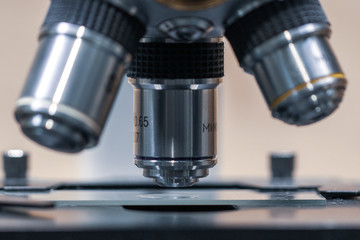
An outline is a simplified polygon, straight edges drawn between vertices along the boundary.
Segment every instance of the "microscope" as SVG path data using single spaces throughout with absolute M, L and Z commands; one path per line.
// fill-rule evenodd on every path
M 217 164 L 217 91 L 224 75 L 224 49 L 223 36 L 228 39 L 240 65 L 248 73 L 254 75 L 273 117 L 289 124 L 300 126 L 314 123 L 328 116 L 336 110 L 343 97 L 347 82 L 344 74 L 329 43 L 331 32 L 329 22 L 318 0 L 53 0 L 40 32 L 39 47 L 22 93 L 16 104 L 16 119 L 25 135 L 36 142 L 51 149 L 63 152 L 74 153 L 96 146 L 98 142 L 124 75 L 128 76 L 133 89 L 134 113 L 134 159 L 136 166 L 143 169 L 143 175 L 153 179 L 156 184 L 166 187 L 186 187 L 191 186 L 209 174 L 209 169 Z
M 293 177 L 295 157 L 290 153 L 273 153 L 270 158 L 271 174 L 270 179 L 248 179 L 220 181 L 209 178 L 196 184 L 200 178 L 206 177 L 217 162 L 217 92 L 224 76 L 224 36 L 229 41 L 241 68 L 254 77 L 274 118 L 295 126 L 308 125 L 324 119 L 336 110 L 343 97 L 347 81 L 329 43 L 331 32 L 329 22 L 318 0 L 53 0 L 41 29 L 39 47 L 22 93 L 16 104 L 15 116 L 26 136 L 45 147 L 62 152 L 75 153 L 94 146 L 98 143 L 122 81 L 126 74 L 133 89 L 133 101 L 134 153 L 135 165 L 142 169 L 145 177 L 152 178 L 157 185 L 147 181 L 127 181 L 123 179 L 77 182 L 52 182 L 27 177 L 28 155 L 19 149 L 5 152 L 3 158 L 5 177 L 0 183 L 0 238 L 5 239 L 51 239 L 55 240 L 74 239 L 98 240 L 109 239 L 154 239 L 161 240 L 174 239 L 205 240 L 262 239 L 271 240 L 288 239 L 309 240 L 360 239 L 360 183 L 341 182 L 333 179 L 301 179 Z

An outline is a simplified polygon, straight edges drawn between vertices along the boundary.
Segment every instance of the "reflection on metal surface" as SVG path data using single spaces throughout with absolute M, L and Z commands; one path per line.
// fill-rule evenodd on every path
M 135 159 L 135 165 L 138 167 L 143 169 L 143 175 L 146 177 L 152 178 L 157 185 L 167 187 L 188 187 L 198 182 L 199 178 L 203 178 L 209 175 L 209 169 L 215 166 L 217 162 L 216 158 L 209 158 L 198 160 L 193 159 L 189 158 L 185 160 L 165 159 L 143 159 Z
M 213 23 L 204 18 L 196 17 L 175 17 L 177 18 L 168 19 L 164 21 L 158 25 L 158 29 L 162 32 L 166 34 L 171 38 L 178 41 L 196 41 L 202 38 L 209 32 L 214 28 Z
M 27 198 L 27 196 L 16 196 L 0 195 L 0 206 L 1 208 L 6 207 L 26 208 L 37 208 L 39 209 L 52 208 L 55 206 L 54 202 L 49 201 L 33 200 Z
M 168 7 L 173 8 L 179 10 L 184 10 L 188 11 L 197 10 L 201 10 L 209 8 L 216 6 L 225 2 L 227 0 L 155 0 L 158 2 Z
M 270 108 L 272 110 L 274 108 L 287 98 L 297 91 L 300 91 L 305 88 L 317 83 L 317 82 L 331 77 L 332 78 L 346 79 L 345 74 L 343 73 L 335 73 L 327 76 L 315 79 L 312 80 L 306 83 L 301 84 L 290 90 L 286 92 L 282 95 L 276 99 L 271 103 Z

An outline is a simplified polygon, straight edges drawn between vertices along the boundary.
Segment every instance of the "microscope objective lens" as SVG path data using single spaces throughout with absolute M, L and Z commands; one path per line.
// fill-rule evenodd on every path
M 15 116 L 25 135 L 36 142 L 51 149 L 63 152 L 74 153 L 97 146 L 123 78 L 127 74 L 129 82 L 133 88 L 134 161 L 136 166 L 142 169 L 145 177 L 152 178 L 156 184 L 166 187 L 189 187 L 210 174 L 208 170 L 217 164 L 217 132 L 218 128 L 217 113 L 218 89 L 224 78 L 224 48 L 223 37 L 227 38 L 241 67 L 248 73 L 254 76 L 272 116 L 288 124 L 299 126 L 315 123 L 327 117 L 337 109 L 344 96 L 347 81 L 329 41 L 331 33 L 330 24 L 318 0 L 195 0 L 52 0 L 49 10 L 41 29 L 38 49 L 23 90 L 16 104 Z

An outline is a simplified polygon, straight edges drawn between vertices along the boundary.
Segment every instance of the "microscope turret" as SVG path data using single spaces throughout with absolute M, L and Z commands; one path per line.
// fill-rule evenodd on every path
M 342 100 L 346 85 L 346 80 L 328 41 L 330 34 L 329 23 L 318 0 L 165 0 L 53 0 L 41 31 L 39 48 L 23 91 L 16 105 L 16 118 L 25 134 L 39 144 L 64 152 L 78 152 L 97 144 L 124 74 L 128 69 L 129 83 L 134 87 L 134 144 L 135 164 L 143 170 L 144 176 L 152 178 L 159 185 L 169 187 L 181 187 L 190 186 L 209 174 L 209 170 L 217 163 L 217 89 L 224 75 L 224 46 L 222 38 L 227 36 L 241 66 L 249 73 L 254 75 L 274 117 L 290 124 L 301 125 L 311 124 L 324 118 L 333 112 Z

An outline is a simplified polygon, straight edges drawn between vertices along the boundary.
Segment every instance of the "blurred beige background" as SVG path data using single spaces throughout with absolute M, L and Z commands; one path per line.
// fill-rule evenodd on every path
M 359 60 L 360 52 L 359 40 L 360 0 L 323 0 L 321 1 L 332 24 L 333 34 L 331 41 L 349 81 L 347 92 L 341 107 L 335 114 L 321 122 L 307 127 L 298 127 L 288 126 L 272 118 L 253 77 L 246 74 L 239 68 L 231 49 L 227 44 L 226 53 L 226 76 L 220 90 L 219 113 L 219 165 L 211 172 L 216 176 L 229 176 L 241 179 L 245 177 L 268 177 L 268 152 L 279 150 L 292 150 L 298 152 L 297 175 L 301 177 L 313 176 L 324 177 L 337 177 L 353 179 L 360 179 L 360 83 L 357 79 L 360 72 Z M 73 155 L 59 153 L 40 147 L 23 136 L 14 120 L 13 113 L 16 99 L 19 95 L 37 46 L 37 36 L 49 4 L 49 0 L 0 0 L 0 88 L 0 151 L 12 148 L 20 148 L 31 152 L 31 176 L 41 178 L 65 178 L 69 179 L 98 178 L 116 175 L 122 176 L 129 175 L 140 176 L 140 172 L 132 163 L 132 136 L 131 89 L 125 81 L 100 144 L 96 149 Z

